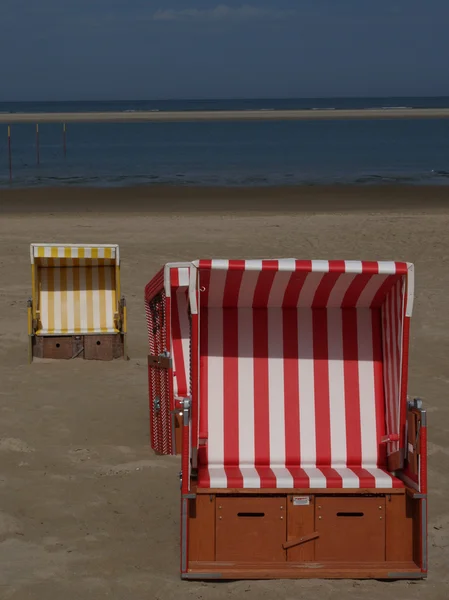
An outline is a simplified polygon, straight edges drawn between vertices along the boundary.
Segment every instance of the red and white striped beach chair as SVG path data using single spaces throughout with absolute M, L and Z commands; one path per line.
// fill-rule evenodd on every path
M 279 260 L 202 260 L 182 265 L 167 265 L 148 286 L 150 336 L 150 386 L 153 390 L 153 445 L 155 436 L 173 440 L 170 411 L 182 412 L 182 545 L 181 570 L 183 578 L 275 578 L 279 577 L 424 578 L 427 570 L 426 419 L 419 400 L 407 400 L 408 339 L 413 300 L 413 264 L 396 262 Z M 163 452 L 171 452 L 171 441 L 162 443 Z M 154 422 L 164 407 L 163 423 Z
M 188 295 L 190 263 L 169 263 L 145 287 L 145 306 L 149 337 L 149 349 L 148 366 L 151 444 L 154 451 L 160 454 L 181 454 L 181 411 L 174 405 L 181 399 L 189 396 L 190 382 L 189 364 L 190 322 L 188 308 Z

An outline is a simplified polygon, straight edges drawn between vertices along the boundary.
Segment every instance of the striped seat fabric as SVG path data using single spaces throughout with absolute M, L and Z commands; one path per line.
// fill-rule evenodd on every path
M 382 443 L 383 436 L 400 432 L 402 416 L 399 411 L 402 370 L 403 325 L 412 283 L 412 265 L 406 263 L 342 261 L 292 261 L 200 261 L 194 264 L 198 270 L 200 341 L 198 486 L 205 488 L 389 488 L 403 486 L 402 482 L 386 469 L 387 453 L 395 449 Z

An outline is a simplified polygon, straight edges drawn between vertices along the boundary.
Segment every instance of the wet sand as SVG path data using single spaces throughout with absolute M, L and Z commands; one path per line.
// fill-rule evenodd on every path
M 449 295 L 449 188 L 325 188 L 315 187 L 251 190 L 177 188 L 0 190 L 0 304 L 2 308 L 0 339 L 0 598 L 7 600 L 183 599 L 188 598 L 215 600 L 231 597 L 259 600 L 276 598 L 329 600 L 365 598 L 369 600 L 446 600 L 449 596 L 449 410 L 448 397 L 449 315 L 446 302 Z M 416 264 L 416 299 L 412 323 L 409 394 L 422 396 L 429 415 L 429 527 L 430 575 L 426 582 L 330 581 L 296 581 L 182 582 L 179 577 L 179 458 L 154 456 L 149 446 L 146 356 L 147 338 L 143 300 L 144 286 L 164 262 L 208 257 L 245 258 L 290 257 L 323 259 L 408 260 Z M 109 363 L 69 362 L 27 364 L 26 301 L 30 293 L 29 243 L 41 241 L 119 243 L 122 260 L 122 289 L 128 300 L 130 361 Z
M 38 122 L 140 122 L 150 121 L 161 122 L 212 121 L 258 121 L 348 119 L 400 119 L 449 118 L 449 108 L 395 108 L 387 109 L 350 109 L 291 110 L 228 110 L 206 111 L 162 111 L 102 112 L 48 113 L 10 113 L 0 114 L 0 123 L 13 124 L 11 123 Z

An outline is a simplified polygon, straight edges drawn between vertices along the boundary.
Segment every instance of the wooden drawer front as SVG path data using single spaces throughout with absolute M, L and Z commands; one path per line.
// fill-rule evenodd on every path
M 316 498 L 315 523 L 315 528 L 319 535 L 316 541 L 315 552 L 316 561 L 331 561 L 372 562 L 385 561 L 385 509 L 386 505 L 384 497 L 341 497 L 326 497 Z
M 268 562 L 280 562 L 286 560 L 286 552 L 282 546 L 286 539 L 286 525 L 287 519 L 286 498 L 239 497 L 216 497 L 216 561 Z

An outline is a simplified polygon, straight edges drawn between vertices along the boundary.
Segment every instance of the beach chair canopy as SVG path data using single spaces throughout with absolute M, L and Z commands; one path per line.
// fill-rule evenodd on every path
M 202 260 L 193 262 L 189 294 L 191 313 L 196 314 L 199 328 L 198 354 L 198 425 L 192 444 L 198 447 L 198 486 L 205 488 L 388 488 L 403 486 L 402 482 L 387 470 L 387 455 L 400 450 L 404 444 L 406 400 L 407 359 L 404 353 L 408 339 L 408 325 L 413 299 L 413 264 L 397 262 L 326 261 L 281 260 Z
M 119 265 L 120 265 L 118 245 L 31 244 L 31 258 L 33 278 L 33 310 L 37 324 L 35 335 L 49 336 L 98 334 L 103 333 L 119 333 L 118 320 L 120 293 Z

